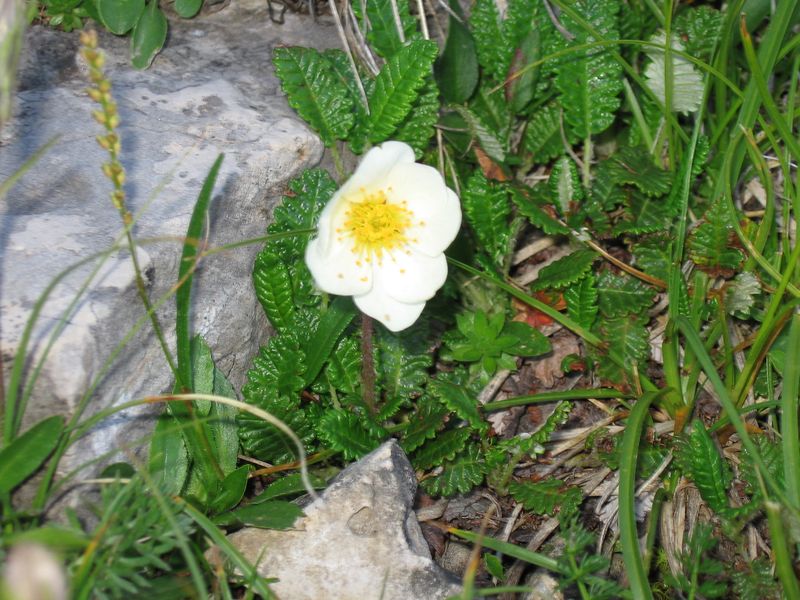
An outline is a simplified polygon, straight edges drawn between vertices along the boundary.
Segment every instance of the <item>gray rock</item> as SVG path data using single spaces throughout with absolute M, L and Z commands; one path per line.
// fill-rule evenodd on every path
M 305 508 L 305 516 L 297 521 L 293 530 L 281 531 L 246 528 L 228 537 L 248 560 L 258 564 L 258 572 L 265 577 L 276 577 L 280 580 L 270 586 L 278 597 L 298 600 L 328 598 L 343 598 L 365 600 L 426 600 L 443 599 L 459 592 L 458 579 L 433 563 L 413 510 L 416 477 L 406 456 L 394 441 L 390 441 L 342 471 L 320 497 Z
M 208 233 L 210 247 L 264 235 L 272 210 L 290 177 L 319 162 L 323 149 L 318 139 L 289 109 L 271 65 L 271 49 L 278 44 L 337 46 L 335 28 L 329 23 L 289 14 L 283 26 L 270 22 L 266 2 L 234 3 L 218 13 L 190 20 L 172 19 L 169 43 L 148 71 L 136 71 L 129 65 L 129 39 L 101 34 L 100 41 L 121 118 L 122 162 L 127 171 L 126 191 L 130 208 L 138 217 L 134 234 L 142 243 L 138 252 L 152 298 L 174 353 L 174 299 L 169 291 L 177 279 L 182 236 L 206 174 L 220 151 L 226 154 L 216 185 Z M 35 301 L 57 274 L 80 260 L 109 249 L 121 233 L 121 221 L 110 201 L 111 185 L 99 168 L 107 158 L 94 139 L 102 131 L 89 114 L 98 107 L 86 96 L 85 68 L 77 54 L 77 37 L 34 26 L 27 35 L 13 120 L 0 133 L 0 182 L 11 175 L 37 148 L 57 135 L 61 136 L 47 154 L 14 186 L 0 205 L 0 336 L 5 382 L 15 350 Z M 70 416 L 86 404 L 85 416 L 132 399 L 171 390 L 172 379 L 137 296 L 130 260 L 124 251 L 110 255 L 84 292 L 83 287 L 96 262 L 78 269 L 54 289 L 34 330 L 27 373 L 44 353 L 50 335 L 65 325 L 50 351 L 26 411 L 25 426 L 53 413 Z M 252 287 L 250 273 L 260 243 L 207 257 L 196 275 L 193 302 L 193 330 L 206 338 L 220 367 L 238 389 L 254 354 L 269 332 Z M 73 447 L 61 467 L 62 473 L 108 453 L 135 448 L 152 425 L 148 408 L 109 418 Z M 119 351 L 129 333 L 133 338 Z M 69 305 L 83 291 L 75 307 Z

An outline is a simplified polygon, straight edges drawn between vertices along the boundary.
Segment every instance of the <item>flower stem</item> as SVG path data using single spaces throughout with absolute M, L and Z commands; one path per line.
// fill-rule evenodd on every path
M 361 337 L 362 371 L 361 375 L 362 383 L 362 398 L 364 403 L 371 415 L 376 415 L 375 394 L 375 373 L 373 351 L 373 319 L 367 315 L 362 313 L 362 333 Z

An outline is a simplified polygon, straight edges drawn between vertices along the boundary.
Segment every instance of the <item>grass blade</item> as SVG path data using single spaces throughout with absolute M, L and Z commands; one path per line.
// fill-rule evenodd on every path
M 787 495 L 791 503 L 796 507 L 800 507 L 800 431 L 798 425 L 798 404 L 800 397 L 798 393 L 800 385 L 800 364 L 797 359 L 800 354 L 800 314 L 795 310 L 790 327 L 788 343 L 786 349 L 786 359 L 783 378 L 781 430 L 784 468 Z
M 642 553 L 639 547 L 635 509 L 636 470 L 641 434 L 650 404 L 658 397 L 658 393 L 648 393 L 638 400 L 631 411 L 624 432 L 619 455 L 624 458 L 620 461 L 619 506 L 619 515 L 620 537 L 624 562 L 633 598 L 653 599 L 652 593 L 642 559 Z

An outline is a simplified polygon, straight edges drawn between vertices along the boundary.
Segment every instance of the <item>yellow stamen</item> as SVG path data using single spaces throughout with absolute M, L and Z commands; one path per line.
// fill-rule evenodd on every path
M 359 257 L 363 256 L 365 261 L 369 263 L 373 254 L 380 262 L 385 254 L 405 246 L 410 241 L 405 232 L 412 224 L 413 213 L 405 207 L 405 202 L 399 204 L 389 203 L 386 194 L 382 189 L 374 193 L 366 194 L 361 201 L 351 201 L 345 214 L 344 229 L 353 241 L 352 251 Z

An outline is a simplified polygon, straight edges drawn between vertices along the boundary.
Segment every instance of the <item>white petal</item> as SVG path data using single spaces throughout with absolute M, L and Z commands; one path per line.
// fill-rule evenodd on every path
M 339 242 L 333 238 L 326 249 L 316 237 L 310 241 L 306 249 L 305 260 L 317 286 L 322 290 L 329 293 L 340 295 L 359 295 L 369 292 L 373 284 L 372 266 L 359 259 L 353 254 L 350 245 Z
M 374 267 L 374 286 L 383 288 L 388 296 L 405 303 L 415 303 L 430 299 L 445 282 L 447 275 L 447 263 L 444 255 L 440 254 L 435 257 L 430 257 L 412 250 L 406 252 L 401 250 L 392 253 L 391 257 L 385 257 L 382 262 Z
M 374 286 L 370 292 L 364 295 L 356 296 L 353 299 L 356 305 L 362 312 L 379 321 L 390 330 L 396 332 L 408 328 L 418 319 L 425 305 L 425 302 L 409 303 L 404 303 L 387 296 L 380 287 Z
M 412 148 L 403 142 L 389 141 L 371 149 L 364 155 L 356 170 L 347 182 L 342 186 L 341 191 L 346 195 L 364 187 L 368 192 L 376 188 L 382 188 L 385 180 L 397 165 L 409 163 L 413 165 L 415 158 Z
M 457 235 L 461 222 L 461 212 L 459 199 L 453 191 L 446 187 L 444 180 L 436 170 L 429 166 L 417 164 L 400 164 L 393 169 L 387 181 L 387 191 L 391 202 L 406 202 L 405 206 L 413 213 L 413 226 L 408 231 L 408 236 L 415 240 L 413 244 L 416 248 L 430 256 L 434 256 L 444 251 Z

